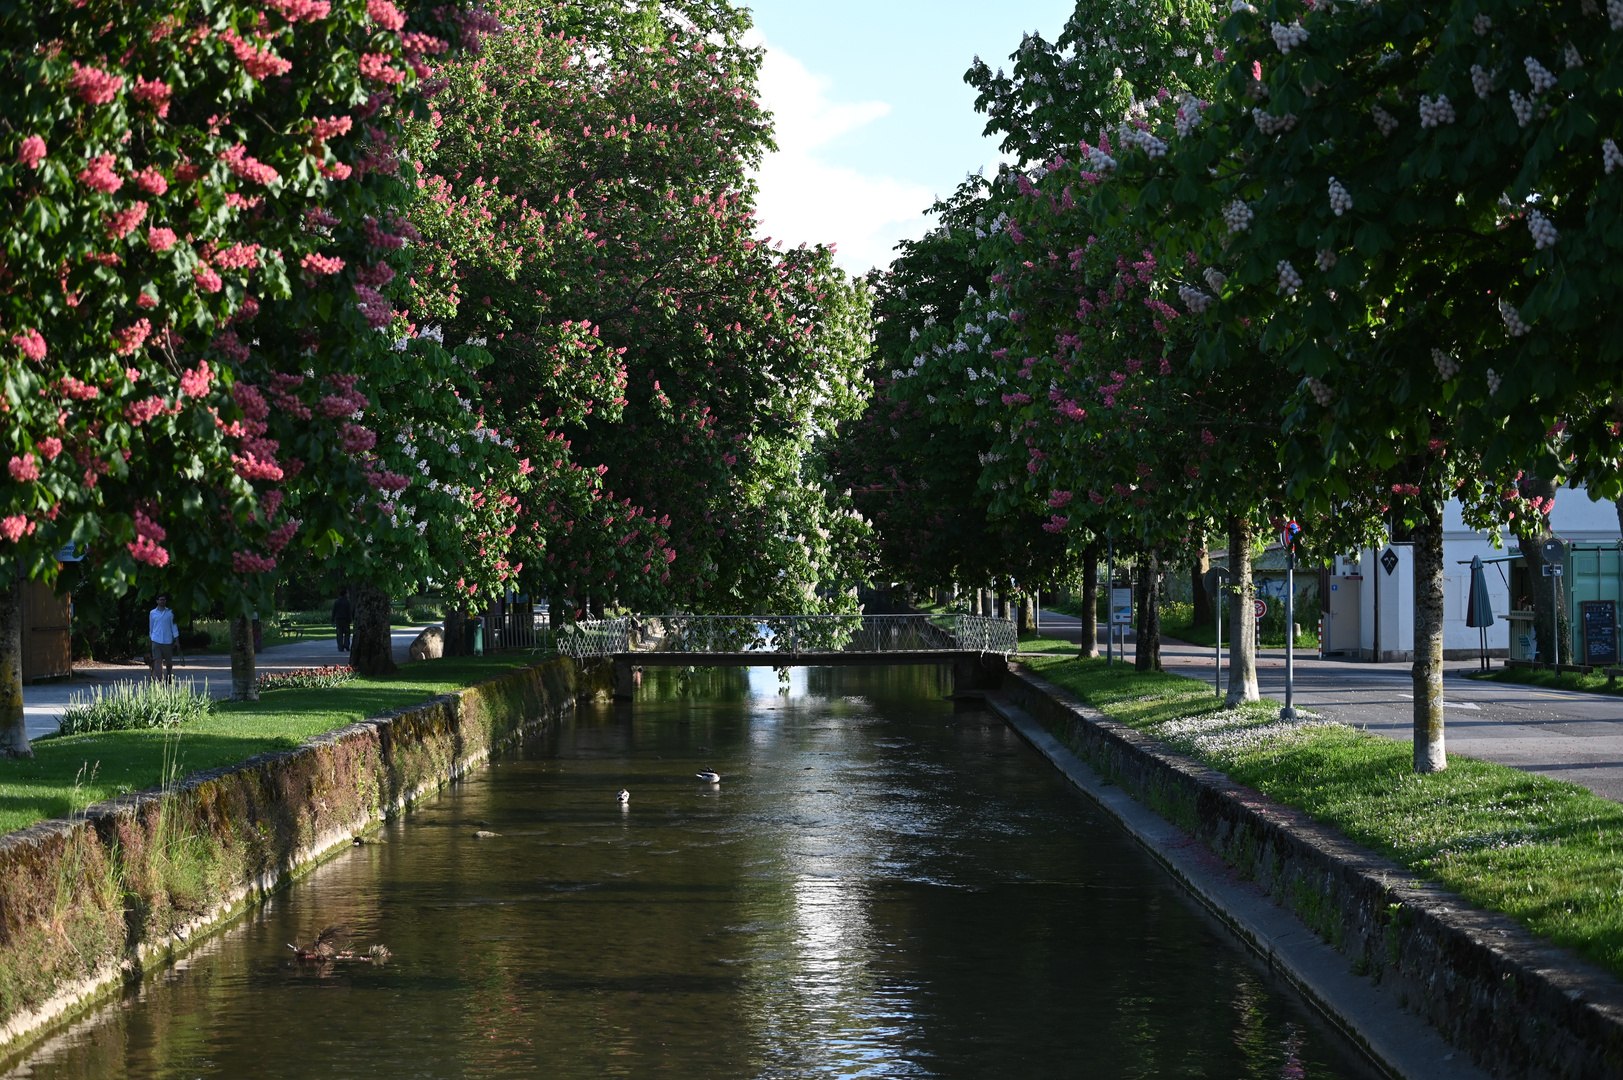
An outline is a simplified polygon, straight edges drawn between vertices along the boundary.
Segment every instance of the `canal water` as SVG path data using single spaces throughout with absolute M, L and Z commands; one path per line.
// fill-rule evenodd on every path
M 797 670 L 784 686 L 773 671 L 650 672 L 635 706 L 585 708 L 384 828 L 377 844 L 352 849 L 132 993 L 49 1040 L 10 1073 L 34 1078 L 523 1078 L 1059 1077 L 1370 1077 L 1355 1054 L 1226 938 L 1132 842 L 994 715 L 943 700 L 951 675 L 931 668 Z M 333 923 L 348 924 L 358 949 L 381 942 L 393 952 L 387 963 L 299 964 L 289 949 Z M 693 776 L 708 766 L 724 776 L 713 788 Z

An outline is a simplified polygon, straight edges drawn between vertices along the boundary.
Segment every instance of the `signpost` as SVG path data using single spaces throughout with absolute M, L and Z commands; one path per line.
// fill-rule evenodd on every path
M 1286 552 L 1285 627 L 1286 643 L 1286 687 L 1285 704 L 1279 713 L 1282 720 L 1295 720 L 1298 714 L 1293 705 L 1294 645 L 1294 566 L 1295 559 L 1294 544 L 1301 531 L 1299 525 L 1293 521 L 1287 521 L 1281 532 L 1281 543 Z M 1263 604 L 1263 610 L 1259 612 L 1259 619 L 1266 609 Z
M 1114 594 L 1114 571 L 1113 538 L 1108 538 L 1107 543 L 1107 596 Z M 1107 618 L 1107 666 L 1114 666 L 1114 651 L 1115 633 L 1113 620 Z M 1096 612 L 1090 612 L 1089 617 L 1096 618 Z M 1107 602 L 1107 616 L 1110 607 Z
M 1213 595 L 1216 627 L 1215 643 L 1214 688 L 1219 699 L 1223 695 L 1221 679 L 1222 673 L 1222 634 L 1224 587 L 1231 574 L 1227 567 L 1213 567 L 1204 574 L 1202 581 L 1207 591 Z
M 1555 609 L 1553 652 L 1556 666 L 1561 665 L 1560 623 L 1563 611 L 1561 581 L 1563 576 L 1566 550 L 1564 543 L 1560 539 L 1552 538 L 1541 545 L 1541 553 L 1545 561 L 1543 572 L 1544 576 L 1553 578 Z

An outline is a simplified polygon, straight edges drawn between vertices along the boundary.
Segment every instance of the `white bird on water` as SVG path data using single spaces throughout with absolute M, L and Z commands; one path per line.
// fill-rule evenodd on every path
M 714 785 L 719 784 L 722 778 L 720 774 L 709 768 L 696 773 L 697 778 L 707 784 Z
M 620 789 L 617 794 L 617 801 L 622 804 L 629 803 L 630 797 L 630 792 L 626 789 Z

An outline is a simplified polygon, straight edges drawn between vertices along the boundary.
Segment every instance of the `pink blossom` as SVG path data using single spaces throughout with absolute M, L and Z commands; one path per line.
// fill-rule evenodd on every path
M 135 509 L 133 516 L 134 527 L 138 536 L 155 541 L 164 541 L 167 537 L 166 529 L 150 518 L 142 509 Z
M 153 196 L 162 196 L 168 191 L 168 181 L 156 167 L 150 166 L 134 174 L 133 179 L 142 190 Z
M 331 117 L 324 119 L 318 118 L 313 121 L 312 136 L 316 143 L 320 144 L 331 138 L 346 134 L 352 129 L 353 119 L 348 115 Z
M 86 168 L 79 173 L 77 178 L 88 187 L 96 191 L 109 194 L 118 191 L 124 181 L 113 170 L 114 158 L 113 154 L 102 154 L 90 160 Z
M 321 228 L 330 228 L 338 224 L 338 219 L 328 211 L 319 207 L 313 207 L 305 210 L 305 228 L 312 231 Z
M 28 359 L 36 361 L 43 360 L 47 354 L 47 344 L 37 329 L 30 328 L 12 337 L 12 343 L 18 347 Z
M 284 497 L 284 492 L 279 489 L 271 489 L 261 494 L 260 504 L 262 519 L 268 523 L 276 514 L 279 509 Z
M 22 536 L 32 534 L 36 527 L 35 523 L 27 519 L 26 515 L 18 514 L 0 519 L 0 535 L 4 535 L 6 539 L 14 543 L 20 540 Z
M 279 12 L 290 23 L 304 21 L 313 22 L 327 17 L 330 12 L 330 0 L 265 0 L 266 6 Z
M 370 18 L 382 28 L 391 31 L 398 31 L 404 28 L 405 18 L 390 0 L 368 0 L 367 11 Z
M 232 48 L 237 58 L 243 65 L 250 77 L 258 79 L 286 74 L 292 66 L 291 62 L 279 57 L 268 49 L 260 50 L 241 38 L 235 31 L 227 30 L 219 35 L 220 39 L 226 41 Z
M 389 301 L 374 289 L 359 284 L 354 287 L 357 303 L 357 307 L 366 318 L 372 329 L 381 329 L 389 325 L 393 317 L 393 309 Z
M 160 546 L 151 539 L 140 535 L 135 541 L 125 544 L 134 559 L 158 567 L 166 566 L 170 558 L 166 549 Z
M 54 460 L 62 451 L 63 444 L 60 438 L 50 436 L 40 440 L 37 445 L 46 460 Z
M 170 228 L 154 226 L 149 228 L 148 235 L 149 246 L 156 252 L 165 252 L 174 246 L 177 241 L 176 233 Z
M 221 152 L 218 156 L 221 161 L 226 163 L 232 173 L 240 178 L 267 185 L 279 179 L 279 173 L 273 168 L 248 155 L 245 146 L 239 144 Z
M 376 445 L 376 434 L 369 429 L 351 422 L 346 422 L 341 426 L 338 436 L 340 444 L 347 453 L 356 454 L 371 450 Z
M 388 85 L 395 85 L 403 82 L 406 76 L 404 72 L 390 66 L 391 55 L 382 53 L 370 53 L 361 55 L 360 70 L 364 78 L 375 79 Z
M 137 76 L 131 95 L 144 104 L 156 107 L 156 115 L 161 118 L 166 118 L 168 114 L 172 89 L 169 85 L 159 80 L 150 80 Z
M 13 456 L 8 463 L 8 469 L 12 478 L 19 482 L 33 481 L 39 479 L 40 473 L 35 455 L 30 452 L 20 456 Z
M 386 263 L 380 263 L 362 269 L 355 275 L 359 283 L 376 288 L 384 286 L 390 283 L 396 275 L 395 269 Z
M 59 383 L 60 389 L 64 395 L 76 400 L 91 400 L 99 397 L 100 391 L 97 387 L 85 383 L 72 376 L 63 376 Z
M 17 160 L 19 164 L 37 169 L 47 154 L 47 146 L 43 138 L 37 135 L 32 135 L 24 139 L 18 147 Z
M 276 569 L 277 563 L 275 558 L 242 551 L 235 551 L 232 557 L 234 571 L 238 573 L 257 573 L 266 572 Z
M 127 208 L 109 215 L 105 226 L 108 236 L 113 239 L 121 239 L 128 235 L 145 217 L 148 207 L 148 203 L 137 201 Z
M 146 399 L 128 404 L 124 410 L 124 415 L 133 426 L 139 426 L 165 411 L 167 406 L 165 399 L 160 396 L 154 396 Z
M 1095 490 L 1090 489 L 1089 494 L 1089 500 L 1098 505 L 1102 505 L 1104 502 L 1104 496 Z
M 296 520 L 290 520 L 269 534 L 266 541 L 268 547 L 275 553 L 280 553 L 296 534 L 302 522 Z
M 1413 497 L 1420 495 L 1420 489 L 1417 485 L 1411 484 L 1393 484 L 1391 488 L 1392 493 L 1400 495 Z
M 213 376 L 207 361 L 201 361 L 196 368 L 189 370 L 182 375 L 180 382 L 180 391 L 183 396 L 202 397 L 208 392 Z
M 424 54 L 437 55 L 446 51 L 449 47 L 446 41 L 428 34 L 412 32 L 401 35 L 401 46 L 404 52 L 411 55 Z
M 1058 533 L 1063 531 L 1068 524 L 1068 517 L 1057 515 L 1052 515 L 1050 521 L 1042 525 L 1043 530 L 1052 533 Z
M 1202 429 L 1200 438 L 1203 444 L 1210 446 L 1215 444 L 1215 436 L 1207 429 Z
M 263 422 L 269 415 L 269 407 L 260 391 L 249 383 L 239 382 L 232 386 L 232 396 L 238 406 L 249 420 L 255 422 Z
M 205 264 L 200 264 L 194 270 L 194 277 L 199 288 L 210 293 L 219 292 L 223 285 L 223 281 L 219 274 Z
M 272 459 L 262 459 L 251 453 L 243 455 L 232 455 L 232 463 L 238 475 L 248 480 L 262 480 L 279 481 L 284 479 L 284 470 Z
M 151 321 L 144 318 L 114 333 L 115 350 L 118 355 L 131 355 L 140 349 L 151 332 Z
M 68 81 L 68 86 L 86 103 L 92 105 L 103 105 L 111 103 L 123 86 L 124 78 L 92 67 L 81 66 L 78 62 L 73 62 L 73 72 Z
M 351 167 L 342 163 L 332 163 L 319 166 L 320 173 L 330 179 L 341 180 L 348 179 L 352 173 Z
M 335 274 L 342 270 L 345 264 L 343 259 L 336 257 L 328 257 L 313 252 L 305 255 L 300 264 L 306 271 L 316 275 L 330 275 Z
M 368 470 L 365 474 L 367 479 L 373 486 L 385 491 L 402 491 L 410 485 L 410 478 L 386 470 L 378 471 Z
M 1056 509 L 1064 507 L 1072 500 L 1073 496 L 1071 492 L 1067 491 L 1054 491 L 1051 495 L 1048 501 L 1049 506 Z
M 239 269 L 255 267 L 259 264 L 260 245 L 239 243 L 216 254 L 211 261 L 215 266 L 225 269 Z

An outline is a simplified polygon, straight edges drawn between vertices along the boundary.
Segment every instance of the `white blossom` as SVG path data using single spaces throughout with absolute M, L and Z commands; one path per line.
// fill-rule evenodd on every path
M 1484 36 L 1488 34 L 1492 26 L 1492 22 L 1491 17 L 1486 14 L 1477 14 L 1473 20 L 1473 28 L 1476 34 L 1480 36 Z
M 1254 217 L 1254 212 L 1245 202 L 1239 199 L 1235 199 L 1223 210 L 1223 218 L 1231 234 L 1247 230 Z
M 1214 294 L 1220 294 L 1226 284 L 1226 276 L 1214 267 L 1207 267 L 1202 274 L 1204 279 Z
M 1178 292 L 1180 297 L 1189 311 L 1196 314 L 1204 313 L 1215 301 L 1213 297 L 1194 288 L 1185 285 L 1179 287 Z
M 1297 116 L 1288 113 L 1283 116 L 1275 116 L 1259 108 L 1254 108 L 1252 112 L 1259 131 L 1265 135 L 1272 135 L 1293 129 L 1297 122 Z
M 1524 60 L 1525 68 L 1535 93 L 1544 93 L 1556 85 L 1558 79 L 1537 60 L 1528 55 Z
M 1328 184 L 1328 190 L 1330 205 L 1335 216 L 1341 216 L 1348 210 L 1352 209 L 1354 204 L 1351 196 L 1337 178 L 1331 177 Z
M 1534 110 L 1533 101 L 1521 95 L 1516 90 L 1510 90 L 1510 98 L 1512 107 L 1520 127 L 1525 127 L 1532 119 Z
M 1557 230 L 1544 214 L 1535 208 L 1527 213 L 1527 224 L 1538 251 L 1555 245 L 1559 238 Z
M 1230 8 L 1231 13 L 1237 13 L 1244 12 L 1252 14 L 1257 14 L 1257 8 L 1246 0 L 1232 0 Z
M 1280 292 L 1287 296 L 1294 296 L 1304 281 L 1289 260 L 1280 260 L 1277 265 Z
M 918 368 L 922 367 L 925 361 L 924 356 L 915 356 L 912 361 L 912 365 L 914 368 Z
M 1124 123 L 1119 127 L 1119 135 L 1122 142 L 1127 145 L 1135 145 L 1144 150 L 1150 158 L 1157 159 L 1166 156 L 1167 148 L 1165 143 L 1148 132 Z
M 1486 371 L 1486 380 L 1490 391 L 1490 395 L 1496 395 L 1502 384 L 1502 377 L 1491 368 Z
M 1607 0 L 1607 13 L 1611 30 L 1623 29 L 1623 0 Z
M 1447 95 L 1438 95 L 1435 99 L 1428 96 L 1422 96 L 1419 102 L 1421 128 L 1431 128 L 1455 122 L 1456 116 Z
M 1383 136 L 1390 136 L 1400 124 L 1398 120 L 1379 106 L 1377 105 L 1370 108 L 1371 116 Z
M 1117 165 L 1116 159 L 1098 147 L 1090 147 L 1088 151 L 1088 159 L 1093 171 L 1103 173 L 1113 170 Z
M 915 327 L 910 330 L 909 342 L 915 341 L 920 337 L 919 330 Z
M 1305 380 L 1307 386 L 1316 403 L 1322 407 L 1327 407 L 1334 401 L 1335 393 L 1331 388 L 1321 381 L 1315 378 L 1310 377 Z
M 1433 362 L 1440 376 L 1445 380 L 1453 379 L 1458 373 L 1460 368 L 1457 359 L 1437 348 L 1433 348 L 1431 354 Z
M 1505 299 L 1501 298 L 1499 302 L 1499 311 L 1508 331 L 1512 337 L 1519 337 L 1525 335 L 1529 329 L 1516 308 L 1508 303 Z
M 1564 52 L 1564 62 L 1566 69 L 1580 68 L 1584 66 L 1581 54 L 1574 43 L 1569 42 L 1566 46 Z
M 1183 98 L 1177 110 L 1174 125 L 1177 135 L 1181 138 L 1187 138 L 1192 132 L 1200 127 L 1202 120 L 1200 101 L 1194 95 L 1186 93 Z
M 1493 77 L 1479 65 L 1474 64 L 1471 68 L 1471 77 L 1473 88 L 1479 98 L 1486 100 L 1491 96 L 1493 85 Z
M 1614 140 L 1608 138 L 1602 143 L 1604 169 L 1606 174 L 1611 174 L 1619 165 L 1623 165 L 1623 156 Z
M 1326 248 L 1318 251 L 1315 260 L 1316 264 L 1321 271 L 1329 272 L 1335 266 L 1338 260 L 1336 253 L 1332 249 Z
M 1271 35 L 1276 45 L 1283 54 L 1289 54 L 1293 48 L 1305 43 L 1309 36 L 1307 29 L 1299 24 L 1284 24 L 1273 22 L 1270 29 Z

